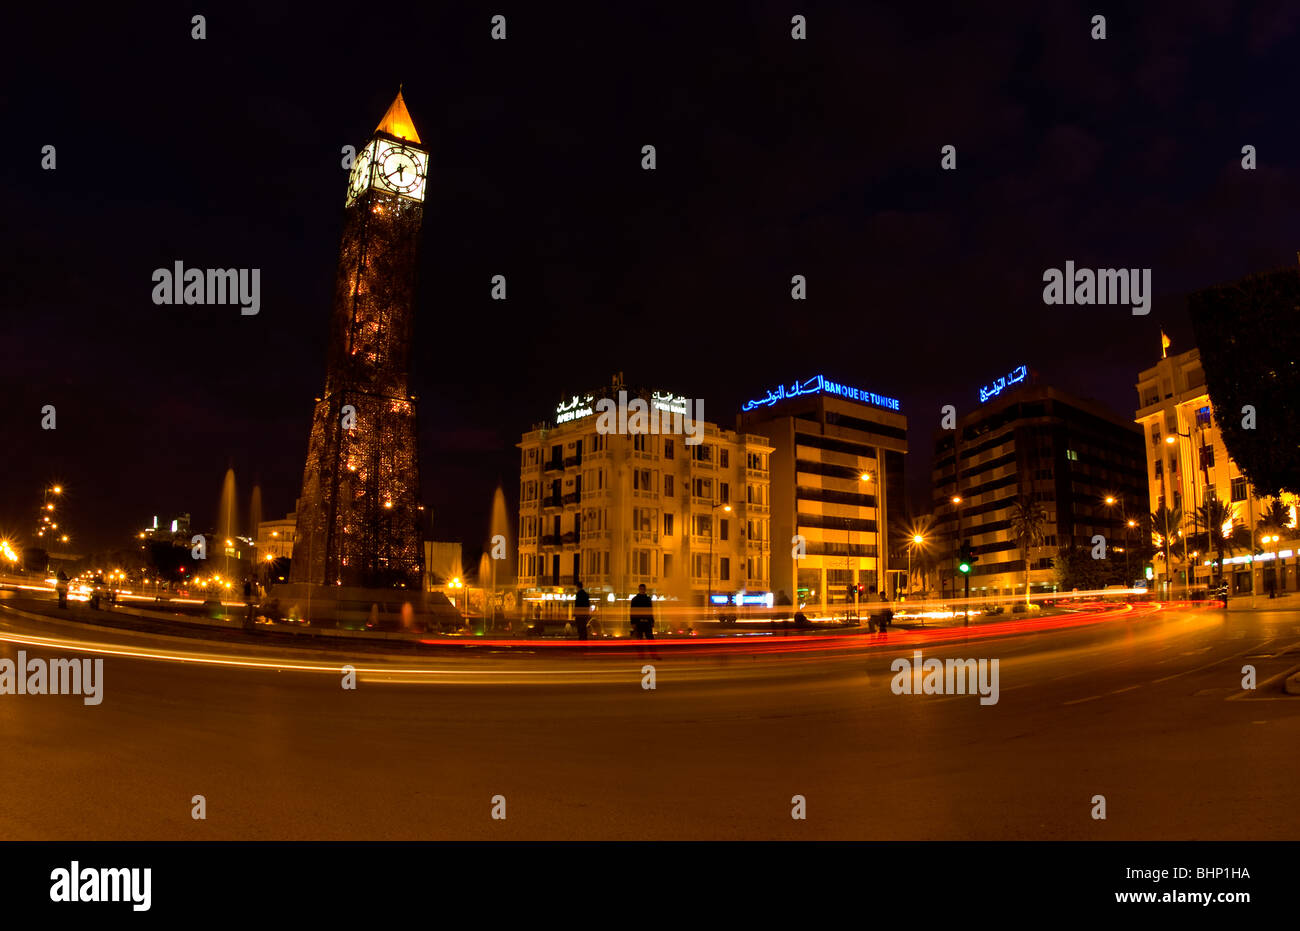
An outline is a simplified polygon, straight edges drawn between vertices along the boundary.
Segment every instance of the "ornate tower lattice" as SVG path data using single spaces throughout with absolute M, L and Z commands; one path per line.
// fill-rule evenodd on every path
M 413 329 L 413 301 L 427 159 L 399 93 L 370 141 L 357 156 L 351 171 L 331 319 L 325 391 L 315 407 L 299 507 L 290 581 L 331 585 L 419 588 L 423 567 L 415 399 L 407 392 Z

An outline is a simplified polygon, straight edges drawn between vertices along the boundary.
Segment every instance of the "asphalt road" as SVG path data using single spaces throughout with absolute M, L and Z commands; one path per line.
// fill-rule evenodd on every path
M 349 645 L 307 650 L 233 638 L 214 641 L 86 626 L 84 609 L 58 619 L 48 599 L 0 593 L 0 657 L 103 656 L 103 703 L 89 707 L 76 695 L 0 695 L 0 839 L 1293 839 L 1300 834 L 1300 700 L 1281 691 L 1280 676 L 1300 664 L 1300 617 L 1295 612 L 1126 607 L 1029 631 L 1005 623 L 975 630 L 901 631 L 849 639 L 777 638 L 713 646 L 658 644 L 656 659 L 625 649 L 533 649 L 353 654 Z M 927 658 L 998 659 L 999 701 L 982 705 L 978 695 L 895 695 L 890 663 L 917 649 Z M 341 665 L 357 666 L 357 689 L 342 689 Z M 1260 688 L 1241 689 L 1246 663 L 1256 667 Z M 656 689 L 641 687 L 645 662 L 655 666 Z M 806 820 L 790 817 L 795 795 L 806 798 Z M 206 799 L 206 820 L 190 817 L 195 795 Z M 1106 796 L 1106 820 L 1092 818 L 1095 795 Z M 493 796 L 505 797 L 505 820 L 492 819 Z M 597 876 L 616 865 L 593 862 L 580 867 Z

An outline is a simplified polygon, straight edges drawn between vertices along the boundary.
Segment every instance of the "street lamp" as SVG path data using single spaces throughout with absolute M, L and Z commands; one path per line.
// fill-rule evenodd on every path
M 713 564 L 713 543 L 715 535 L 715 521 L 712 512 L 720 508 L 729 513 L 732 509 L 729 504 L 715 503 L 711 505 L 710 520 L 709 548 L 708 569 L 708 588 L 706 592 L 706 614 L 711 611 L 712 599 Z
M 925 541 L 923 534 L 919 533 L 914 533 L 908 547 L 908 572 L 906 590 L 906 597 L 910 602 L 910 587 L 912 576 L 912 569 L 913 551 L 918 546 L 923 546 Z M 924 625 L 924 617 L 922 616 L 921 624 Z
M 1109 547 L 1113 547 L 1113 541 L 1115 525 L 1114 513 L 1114 509 L 1117 503 L 1117 498 L 1113 495 L 1106 495 L 1103 502 L 1107 509 L 1108 525 L 1108 529 L 1107 542 Z M 1127 545 L 1126 548 L 1126 576 L 1128 575 L 1127 558 Z M 1126 577 L 1126 586 L 1128 581 Z

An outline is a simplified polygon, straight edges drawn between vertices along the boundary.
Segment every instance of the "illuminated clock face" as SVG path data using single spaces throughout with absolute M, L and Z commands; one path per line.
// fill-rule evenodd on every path
M 364 149 L 355 158 L 350 175 L 346 202 L 348 206 L 371 186 L 371 169 L 373 165 L 373 154 L 375 146 L 371 144 Z
M 423 199 L 425 179 L 425 155 L 417 150 L 397 145 L 380 145 L 375 158 L 376 169 L 374 176 L 375 187 L 419 200 Z

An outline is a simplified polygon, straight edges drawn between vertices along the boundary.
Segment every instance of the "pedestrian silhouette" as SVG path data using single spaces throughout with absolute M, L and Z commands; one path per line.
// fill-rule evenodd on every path
M 590 596 L 581 582 L 576 582 L 578 589 L 575 597 L 573 622 L 577 632 L 578 640 L 583 641 L 588 640 L 588 628 L 591 607 Z

